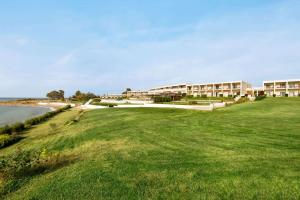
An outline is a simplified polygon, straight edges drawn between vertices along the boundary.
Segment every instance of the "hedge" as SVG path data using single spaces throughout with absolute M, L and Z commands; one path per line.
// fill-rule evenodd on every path
M 92 102 L 92 105 L 96 105 L 109 107 L 113 107 L 119 105 L 114 103 L 99 102 Z
M 8 146 L 15 143 L 23 138 L 17 135 L 1 134 L 0 137 L 0 149 Z
M 154 104 L 155 103 L 170 102 L 172 101 L 172 98 L 168 96 L 157 96 L 153 97 Z
M 259 101 L 265 99 L 266 97 L 266 95 L 261 95 L 263 96 L 256 96 L 255 101 Z

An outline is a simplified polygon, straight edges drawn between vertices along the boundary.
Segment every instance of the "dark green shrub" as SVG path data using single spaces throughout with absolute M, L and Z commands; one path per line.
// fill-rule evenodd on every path
M 223 94 L 219 94 L 219 97 L 223 97 Z
M 276 97 L 276 94 L 273 94 L 273 97 Z
M 11 134 L 12 132 L 12 128 L 9 126 L 7 125 L 1 128 L 0 129 L 0 134 Z
M 228 95 L 229 98 L 233 98 L 233 95 L 231 94 Z
M 246 97 L 242 97 L 237 101 L 234 103 L 238 104 L 247 102 L 250 100 Z
M 201 98 L 207 98 L 207 96 L 208 95 L 205 94 L 201 95 Z
M 172 100 L 172 98 L 168 96 L 157 96 L 153 97 L 154 104 L 155 103 L 171 102 Z
M 12 133 L 17 133 L 22 131 L 25 130 L 25 127 L 24 123 L 16 123 L 12 125 L 11 124 Z
M 285 93 L 285 97 L 288 97 L 290 95 L 286 94 Z
M 112 103 L 98 102 L 93 102 L 92 106 L 93 105 L 96 105 L 109 107 L 113 107 L 119 105 L 117 104 Z
M 299 92 L 298 97 L 300 97 L 300 93 Z
M 266 97 L 266 95 L 260 95 L 262 96 L 257 96 L 255 99 L 255 101 L 259 101 L 265 99 Z
M 188 104 L 191 105 L 197 105 L 199 103 L 196 101 L 188 101 Z
M 6 147 L 15 143 L 22 139 L 23 138 L 19 136 L 14 134 L 14 135 L 5 134 L 1 134 L 0 137 L 0 149 Z

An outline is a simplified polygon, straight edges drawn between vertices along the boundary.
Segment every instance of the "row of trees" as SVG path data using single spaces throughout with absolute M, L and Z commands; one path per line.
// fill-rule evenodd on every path
M 70 100 L 81 101 L 86 101 L 90 99 L 97 98 L 98 96 L 90 92 L 84 93 L 78 90 L 78 92 L 77 90 L 73 96 L 69 98 Z M 50 92 L 45 96 L 51 100 L 65 100 L 65 92 L 62 90 L 57 90 L 59 91 L 54 90 Z
M 78 90 L 77 92 L 76 90 L 75 96 L 74 94 L 71 98 L 72 100 L 81 101 L 88 101 L 89 99 L 98 98 L 98 96 L 92 93 L 88 92 L 89 93 L 84 93 Z

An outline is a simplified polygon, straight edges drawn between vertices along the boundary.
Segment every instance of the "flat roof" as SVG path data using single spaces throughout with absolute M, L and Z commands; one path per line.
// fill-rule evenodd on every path
M 263 81 L 263 83 L 267 83 L 282 82 L 300 82 L 300 79 L 288 79 L 284 80 L 273 80 Z
M 129 92 L 136 93 L 139 92 L 137 93 L 144 92 L 149 92 L 145 90 L 136 90 L 134 91 L 127 91 Z
M 242 81 L 234 81 L 218 82 L 202 83 L 192 83 L 194 84 L 186 83 L 179 84 L 169 85 L 162 86 L 151 88 L 152 89 L 157 89 L 169 87 L 178 86 L 186 86 L 201 85 L 217 84 L 235 83 L 240 83 L 242 82 L 250 84 L 251 83 L 246 82 L 248 81 L 244 81 L 240 80 Z
M 188 86 L 192 85 L 187 83 L 184 83 L 180 84 L 168 85 L 156 87 L 150 89 L 150 90 L 164 88 L 168 87 L 181 86 Z
M 220 84 L 235 83 L 239 83 L 244 82 L 249 84 L 251 84 L 245 81 L 227 81 L 225 82 L 217 82 L 205 83 L 191 84 L 194 85 L 207 85 L 216 84 Z

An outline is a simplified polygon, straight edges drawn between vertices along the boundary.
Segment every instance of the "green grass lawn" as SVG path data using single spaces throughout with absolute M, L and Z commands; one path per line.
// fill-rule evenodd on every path
M 25 150 L 46 148 L 51 152 L 60 152 L 72 161 L 55 169 L 25 177 L 20 180 L 15 181 L 13 187 L 2 180 L 1 185 L 11 189 L 5 198 L 10 199 L 186 199 L 300 199 L 300 98 L 268 98 L 262 101 L 235 105 L 210 112 L 169 109 L 139 108 L 121 109 L 116 108 L 90 111 L 85 113 L 78 122 L 70 125 L 64 125 L 77 115 L 78 111 L 67 111 L 25 133 L 26 138 L 13 146 L 0 150 L 0 155 L 13 155 L 17 149 Z M 51 130 L 50 123 L 58 125 L 55 130 Z

